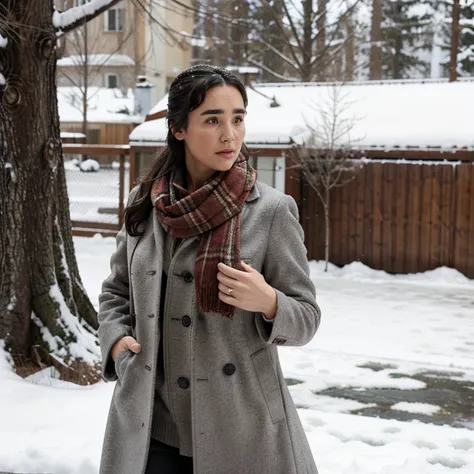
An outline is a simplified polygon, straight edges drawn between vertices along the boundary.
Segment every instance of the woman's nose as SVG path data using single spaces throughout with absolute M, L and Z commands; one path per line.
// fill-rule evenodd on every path
M 229 124 L 225 126 L 221 136 L 221 141 L 225 142 L 228 141 L 232 141 L 234 138 L 234 132 L 231 125 Z

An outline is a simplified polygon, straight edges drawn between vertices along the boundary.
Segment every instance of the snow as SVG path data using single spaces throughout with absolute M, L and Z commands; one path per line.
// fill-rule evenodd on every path
M 259 74 L 260 70 L 258 67 L 242 66 L 227 66 L 226 69 L 230 71 L 239 73 L 240 74 Z
M 81 5 L 76 7 L 70 8 L 61 13 L 55 10 L 53 14 L 53 24 L 56 28 L 60 29 L 64 29 L 71 25 L 88 16 L 92 15 L 100 9 L 100 8 L 105 7 L 113 2 L 115 0 L 91 0 L 83 5 Z
M 87 62 L 89 66 L 99 66 L 97 67 L 105 66 L 109 67 L 114 66 L 135 66 L 135 61 L 127 55 L 119 54 L 89 54 L 87 57 Z M 80 55 L 73 55 L 75 56 L 64 57 L 57 60 L 57 67 L 70 67 L 81 66 L 85 64 L 85 57 Z
M 85 136 L 83 133 L 75 132 L 61 132 L 60 134 L 61 138 L 85 138 Z
M 396 410 L 405 411 L 410 413 L 433 414 L 437 413 L 441 408 L 440 406 L 422 403 L 401 402 L 391 406 L 391 410 Z
M 6 84 L 6 81 L 4 76 L 2 76 L 4 75 L 0 73 L 0 85 L 2 85 L 2 86 Z
M 0 33 L 0 48 L 4 48 L 6 47 L 8 43 L 8 39 L 5 37 L 3 37 Z
M 441 81 L 390 81 L 350 83 L 340 86 L 344 97 L 342 106 L 348 106 L 341 116 L 353 123 L 353 129 L 341 138 L 341 143 L 364 149 L 425 148 L 438 148 L 443 151 L 466 147 L 474 150 L 474 138 L 471 125 L 471 112 L 474 107 L 474 81 L 468 80 L 451 83 Z M 308 124 L 315 126 L 321 113 L 327 110 L 335 85 L 326 83 L 272 84 L 256 84 L 247 90 L 249 97 L 248 114 L 246 118 L 246 143 L 251 144 L 277 144 L 290 146 L 292 142 L 302 143 L 308 136 Z M 165 119 L 158 119 L 138 126 L 130 136 L 131 142 L 164 143 L 167 129 Z M 150 115 L 168 108 L 166 96 L 150 111 Z M 273 96 L 281 107 L 270 107 Z M 259 94 L 265 94 L 266 99 Z
M 100 170 L 100 165 L 98 161 L 96 160 L 91 159 L 87 159 L 87 160 L 82 161 L 79 163 L 79 167 L 81 171 L 86 172 L 96 172 Z
M 311 262 L 310 266 L 323 316 L 319 332 L 309 344 L 303 347 L 279 347 L 284 377 L 302 382 L 289 386 L 321 474 L 472 474 L 474 470 L 474 425 L 459 427 L 422 422 L 416 419 L 417 413 L 426 416 L 438 412 L 439 407 L 425 403 L 398 402 L 391 405 L 386 418 L 369 417 L 356 413 L 376 406 L 370 399 L 365 403 L 319 393 L 324 389 L 353 387 L 363 394 L 373 387 L 405 391 L 425 389 L 425 383 L 412 377 L 427 370 L 456 372 L 455 380 L 474 382 L 474 340 L 473 295 L 474 283 L 452 269 L 443 268 L 417 275 L 390 275 L 355 263 L 340 269 L 332 265 L 325 274 L 323 262 Z M 97 474 L 104 430 L 114 384 L 101 382 L 92 386 L 82 387 L 59 381 L 55 373 L 41 372 L 25 381 L 12 372 L 0 340 L 0 417 L 3 426 L 0 447 L 0 472 Z M 102 282 L 109 272 L 109 259 L 116 246 L 114 238 L 74 238 L 80 271 L 88 294 L 96 307 Z M 398 421 L 390 416 L 406 412 L 408 421 Z M 381 370 L 372 370 L 364 365 L 369 362 L 381 364 Z M 82 341 L 91 350 L 90 342 Z M 394 372 L 404 376 L 391 377 Z
M 128 89 L 124 94 L 121 89 L 115 89 L 92 87 L 88 87 L 88 110 L 87 114 L 89 123 L 133 123 L 137 124 L 143 121 L 143 116 L 133 115 L 134 107 L 134 93 L 132 89 Z M 83 95 L 83 90 L 78 87 L 58 87 L 58 97 L 59 115 L 62 123 L 82 123 L 83 119 L 82 107 Z

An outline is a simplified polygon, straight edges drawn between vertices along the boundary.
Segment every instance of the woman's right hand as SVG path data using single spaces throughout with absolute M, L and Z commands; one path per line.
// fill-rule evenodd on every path
M 129 336 L 125 336 L 120 339 L 112 346 L 111 355 L 113 360 L 116 361 L 120 353 L 125 350 L 129 350 L 135 353 L 141 352 L 141 346 L 133 337 Z

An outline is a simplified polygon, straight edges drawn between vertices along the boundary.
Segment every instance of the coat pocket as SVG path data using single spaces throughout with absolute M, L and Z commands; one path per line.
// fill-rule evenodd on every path
M 260 385 L 261 389 L 273 423 L 276 423 L 285 418 L 285 414 L 280 386 L 270 355 L 267 348 L 264 348 L 251 355 L 251 357 Z
M 120 352 L 115 362 L 115 370 L 119 381 L 122 382 L 124 375 L 125 374 L 126 366 L 132 355 L 132 352 L 127 349 Z

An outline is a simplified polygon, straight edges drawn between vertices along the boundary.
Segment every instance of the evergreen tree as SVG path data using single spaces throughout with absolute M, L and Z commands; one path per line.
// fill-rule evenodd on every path
M 433 37 L 433 31 L 431 26 L 432 12 L 432 0 L 423 1 L 417 0 L 384 0 L 382 6 L 381 42 L 382 52 L 382 79 L 398 79 L 429 76 L 430 68 L 430 63 L 428 59 Z
M 461 2 L 460 17 L 460 33 L 459 42 L 458 65 L 458 73 L 462 76 L 470 76 L 474 75 L 474 0 Z
M 457 60 L 457 71 L 460 76 L 470 76 L 474 75 L 474 0 L 460 0 L 458 53 Z M 438 19 L 437 32 L 437 46 L 441 49 L 442 53 L 440 60 L 442 77 L 448 77 L 450 68 L 450 56 L 452 36 L 453 8 L 453 0 L 439 0 L 436 4 L 435 10 Z

